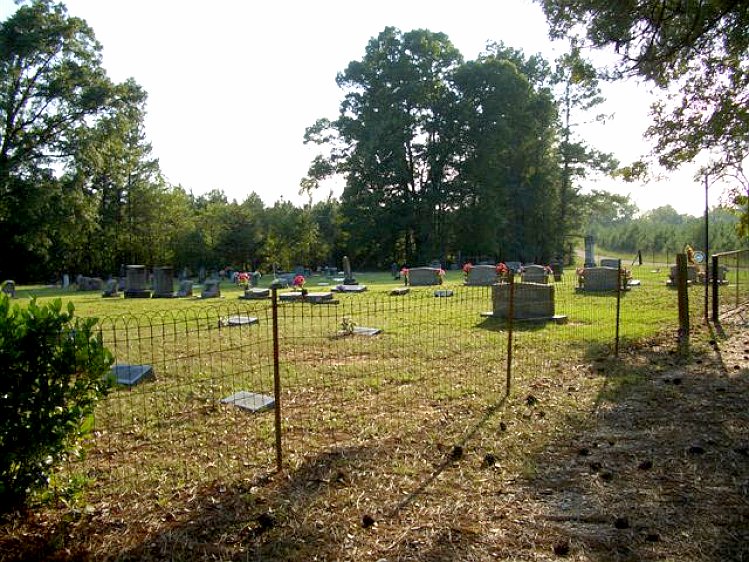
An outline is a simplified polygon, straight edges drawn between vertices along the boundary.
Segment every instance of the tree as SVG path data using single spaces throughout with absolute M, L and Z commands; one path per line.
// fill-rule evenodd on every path
M 400 240 L 404 253 L 400 261 L 423 260 L 438 254 L 441 246 L 440 237 L 447 211 L 449 179 L 454 172 L 455 151 L 450 144 L 452 137 L 446 130 L 455 122 L 448 116 L 452 106 L 449 74 L 463 59 L 444 34 L 421 30 L 403 33 L 390 26 L 368 43 L 362 61 L 352 61 L 337 78 L 338 85 L 347 91 L 337 120 L 333 122 L 322 120 L 306 131 L 305 142 L 338 142 L 328 158 L 317 158 L 304 185 L 311 186 L 324 175 L 334 172 L 346 175 L 346 186 L 342 197 L 344 214 L 349 218 L 353 243 L 358 233 L 372 241 L 371 220 L 361 223 L 357 214 L 366 207 L 380 225 L 386 225 L 394 235 L 382 239 L 373 252 L 379 257 L 390 254 L 394 239 Z
M 617 75 L 638 75 L 669 91 L 669 98 L 655 107 L 653 124 L 647 133 L 657 139 L 656 150 L 663 165 L 671 169 L 691 160 L 702 150 L 717 152 L 732 160 L 746 153 L 749 125 L 746 112 L 749 88 L 749 13 L 744 2 L 719 0 L 686 1 L 656 0 L 613 2 L 605 0 L 537 0 L 543 7 L 550 25 L 552 37 L 559 38 L 577 34 L 583 35 L 593 47 L 612 46 L 621 57 Z
M 595 68 L 587 61 L 583 59 L 579 45 L 573 40 L 569 51 L 558 59 L 554 79 L 555 84 L 561 86 L 560 103 L 561 130 L 560 155 L 562 171 L 557 222 L 559 226 L 566 234 L 573 230 L 580 215 L 571 211 L 580 188 L 575 182 L 594 172 L 613 173 L 618 164 L 611 154 L 603 153 L 589 147 L 575 135 L 576 120 L 599 105 L 604 101 L 600 94 L 599 80 Z M 563 249 L 560 244 L 557 254 L 562 255 Z M 601 120 L 603 115 L 595 115 L 594 120 Z
M 464 64 L 455 72 L 454 81 L 459 95 L 460 147 L 456 195 L 460 196 L 454 229 L 459 246 L 470 255 L 483 255 L 528 261 L 547 261 L 553 253 L 555 238 L 563 236 L 565 230 L 554 228 L 554 236 L 539 225 L 553 224 L 558 203 L 558 179 L 555 150 L 557 113 L 550 90 L 543 87 L 543 81 L 549 77 L 548 67 L 538 56 L 527 59 L 520 52 L 494 44 L 485 56 Z
M 48 219 L 74 219 L 91 216 L 84 197 L 70 186 L 63 186 L 59 176 L 73 164 L 80 138 L 103 118 L 117 112 L 127 101 L 120 97 L 124 90 L 115 87 L 101 66 L 100 47 L 92 31 L 83 20 L 68 16 L 64 6 L 45 0 L 36 0 L 20 7 L 0 27 L 0 237 L 5 245 L 0 266 L 12 274 L 39 274 L 26 264 L 39 263 L 46 265 L 56 236 L 70 234 L 74 231 Z M 63 209 L 58 205 L 71 205 Z

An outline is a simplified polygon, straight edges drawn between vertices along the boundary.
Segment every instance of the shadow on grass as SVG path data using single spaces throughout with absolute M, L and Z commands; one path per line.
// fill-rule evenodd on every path
M 668 346 L 632 349 L 618 359 L 599 359 L 595 366 L 606 379 L 597 400 L 595 425 L 577 435 L 571 435 L 537 456 L 535 476 L 527 481 L 528 492 L 539 512 L 534 525 L 555 539 L 570 555 L 601 562 L 668 559 L 716 561 L 749 559 L 749 374 L 746 369 L 727 371 L 720 356 L 709 349 L 695 349 L 686 360 Z

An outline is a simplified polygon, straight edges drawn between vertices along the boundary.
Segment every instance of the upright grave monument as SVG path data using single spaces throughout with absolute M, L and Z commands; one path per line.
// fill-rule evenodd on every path
M 126 285 L 124 293 L 124 298 L 150 298 L 151 294 L 146 288 L 147 278 L 147 274 L 145 266 L 141 265 L 128 265 L 126 269 Z

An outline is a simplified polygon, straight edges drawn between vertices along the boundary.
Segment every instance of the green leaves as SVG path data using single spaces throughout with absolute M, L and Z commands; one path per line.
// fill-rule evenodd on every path
M 31 493 L 45 486 L 50 475 L 83 436 L 83 422 L 92 413 L 98 399 L 105 395 L 108 387 L 105 376 L 112 362 L 111 354 L 104 348 L 101 338 L 94 333 L 96 319 L 73 321 L 73 304 L 68 302 L 67 312 L 63 312 L 60 299 L 41 307 L 34 299 L 24 308 L 10 305 L 10 300 L 3 294 L 0 298 L 0 384 L 0 502 L 0 509 L 10 510 L 25 502 Z

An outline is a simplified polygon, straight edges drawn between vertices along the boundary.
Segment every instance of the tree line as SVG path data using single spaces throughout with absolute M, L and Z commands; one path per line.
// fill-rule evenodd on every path
M 34 0 L 20 6 L 0 27 L 0 237 L 4 248 L 0 258 L 0 277 L 41 281 L 64 271 L 95 275 L 114 274 L 127 263 L 196 268 L 230 266 L 264 269 L 338 264 L 345 253 L 359 267 L 385 267 L 392 263 L 418 265 L 437 259 L 447 264 L 475 256 L 545 263 L 570 253 L 571 244 L 587 227 L 588 217 L 606 194 L 581 195 L 580 180 L 594 173 L 613 174 L 619 163 L 580 140 L 574 127 L 581 113 L 590 117 L 601 100 L 596 70 L 583 59 L 578 42 L 553 63 L 494 42 L 475 60 L 466 61 L 445 34 L 422 30 L 402 32 L 390 26 L 367 43 L 362 59 L 353 61 L 336 77 L 343 94 L 337 119 L 322 118 L 307 128 L 302 139 L 321 148 L 300 184 L 301 192 L 312 193 L 334 174 L 346 180 L 342 196 L 298 207 L 284 200 L 267 207 L 254 192 L 241 201 L 229 201 L 220 189 L 196 196 L 187 188 L 167 183 L 143 131 L 147 94 L 134 80 L 113 83 L 102 68 L 101 47 L 87 22 L 69 15 L 64 5 L 50 0 Z

